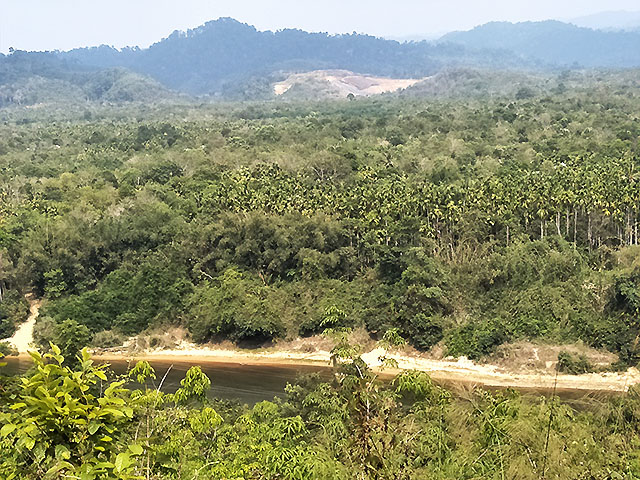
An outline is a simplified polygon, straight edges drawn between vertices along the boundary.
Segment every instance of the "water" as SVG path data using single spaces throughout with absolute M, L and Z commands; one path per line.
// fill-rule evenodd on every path
M 283 398 L 285 394 L 284 389 L 288 383 L 293 383 L 297 377 L 304 374 L 317 373 L 327 379 L 331 378 L 331 368 L 320 366 L 276 365 L 248 365 L 225 363 L 210 363 L 199 361 L 194 364 L 198 364 L 213 383 L 209 396 L 238 401 L 251 405 L 264 400 L 272 400 L 276 397 Z M 166 377 L 162 385 L 162 391 L 169 393 L 175 392 L 180 386 L 180 381 L 184 378 L 186 371 L 195 363 L 170 361 L 154 361 L 150 362 L 156 372 L 157 379 L 149 384 L 149 388 L 157 388 L 166 372 Z M 10 357 L 3 360 L 8 365 L 0 370 L 1 374 L 14 375 L 25 373 L 32 365 L 30 357 Z M 129 366 L 126 360 L 108 361 L 114 374 L 121 374 L 126 372 Z
M 332 379 L 332 369 L 327 366 L 273 365 L 248 365 L 233 363 L 208 362 L 201 360 L 191 362 L 169 361 L 154 361 L 149 362 L 156 371 L 157 379 L 149 384 L 149 388 L 157 388 L 166 372 L 166 377 L 162 385 L 162 391 L 173 394 L 180 386 L 180 382 L 189 368 L 194 365 L 199 365 L 212 382 L 211 397 L 237 401 L 251 405 L 261 401 L 284 397 L 287 383 L 293 383 L 299 375 L 318 373 L 324 380 Z M 594 392 L 558 389 L 555 394 L 574 408 L 582 410 L 621 393 L 617 392 Z M 7 375 L 23 374 L 33 365 L 30 357 L 10 357 L 3 360 L 7 362 L 7 366 L 1 369 L 0 373 Z M 466 397 L 465 393 L 475 385 L 472 383 L 446 382 L 440 384 L 451 390 L 455 396 Z M 551 397 L 554 393 L 552 389 L 529 388 L 517 388 L 522 395 L 534 397 L 544 396 Z M 114 374 L 124 374 L 130 366 L 127 360 L 108 361 Z M 504 390 L 500 388 L 487 388 L 491 391 Z

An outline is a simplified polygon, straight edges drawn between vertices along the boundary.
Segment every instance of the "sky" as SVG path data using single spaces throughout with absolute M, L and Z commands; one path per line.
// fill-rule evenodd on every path
M 603 11 L 622 10 L 636 11 L 640 9 L 639 0 L 0 0 L 0 52 L 6 53 L 10 47 L 23 50 L 66 50 L 78 47 L 106 44 L 117 47 L 130 46 L 146 47 L 177 30 L 186 30 L 221 17 L 232 17 L 240 21 L 254 25 L 261 30 L 292 28 L 333 33 L 367 33 L 372 35 L 397 38 L 420 36 L 428 37 L 454 30 L 465 30 L 490 21 L 517 21 L 555 19 L 569 19 Z

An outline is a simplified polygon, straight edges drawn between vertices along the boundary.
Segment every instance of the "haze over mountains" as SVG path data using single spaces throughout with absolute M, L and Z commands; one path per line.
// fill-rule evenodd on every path
M 640 29 L 640 12 L 618 11 L 609 11 L 575 18 L 570 20 L 571 24 L 581 27 L 608 31 L 625 30 L 636 30 Z
M 186 32 L 177 31 L 146 49 L 128 48 L 120 50 L 107 46 L 46 53 L 18 52 L 0 57 L 0 105 L 27 104 L 72 98 L 82 101 L 123 102 L 175 97 L 176 92 L 193 96 L 212 95 L 239 98 L 275 98 L 274 84 L 287 80 L 292 74 L 328 70 L 344 70 L 366 76 L 402 79 L 421 79 L 461 69 L 497 71 L 557 72 L 570 68 L 640 68 L 640 31 L 602 31 L 557 21 L 513 23 L 494 22 L 463 32 L 450 33 L 435 41 L 398 42 L 361 34 L 331 35 L 289 29 L 275 32 L 263 31 L 229 18 L 222 18 Z M 605 14 L 575 21 L 584 25 L 632 25 L 634 16 L 626 14 L 627 24 L 619 14 Z
M 627 68 L 640 66 L 640 32 L 619 32 L 595 30 L 557 21 L 546 21 L 544 22 L 526 22 L 514 24 L 507 22 L 495 22 L 483 25 L 466 32 L 454 32 L 441 37 L 440 42 L 457 44 L 469 47 L 506 50 L 519 56 L 524 60 L 537 61 L 548 67 L 579 67 L 596 68 L 600 67 L 611 68 Z

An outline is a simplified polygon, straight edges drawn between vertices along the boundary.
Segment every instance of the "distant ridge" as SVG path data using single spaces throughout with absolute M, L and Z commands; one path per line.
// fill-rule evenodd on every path
M 632 31 L 640 29 L 640 11 L 610 11 L 579 17 L 569 20 L 569 22 L 577 26 L 587 28 L 609 31 Z
M 435 73 L 450 65 L 502 68 L 523 66 L 519 60 L 503 55 L 452 45 L 440 45 L 424 42 L 402 44 L 398 42 L 361 34 L 329 35 L 325 33 L 310 33 L 293 29 L 287 29 L 275 32 L 258 30 L 254 27 L 229 18 L 222 18 L 185 32 L 177 31 L 146 49 L 128 49 L 121 51 L 108 47 L 78 49 L 60 54 L 61 58 L 70 59 L 84 65 L 99 67 L 122 66 L 153 77 L 169 88 L 197 95 L 219 93 L 232 84 L 256 77 L 264 77 L 277 72 L 297 73 L 317 70 L 342 69 L 369 75 L 402 78 L 421 78 Z
M 411 92 L 442 93 L 444 85 L 464 86 L 465 91 L 483 91 L 472 87 L 476 79 L 469 77 L 457 79 L 458 72 L 468 70 L 485 71 L 551 72 L 568 69 L 640 67 L 640 32 L 605 32 L 558 21 L 512 23 L 495 21 L 468 31 L 449 33 L 435 42 L 421 41 L 401 42 L 360 34 L 330 35 L 326 33 L 311 33 L 300 30 L 262 31 L 230 18 L 221 18 L 185 32 L 177 31 L 145 49 L 133 48 L 118 49 L 108 46 L 75 49 L 67 52 L 18 52 L 0 56 L 0 105 L 39 103 L 53 97 L 56 101 L 143 102 L 175 98 L 176 92 L 193 96 L 217 96 L 234 99 L 263 99 L 275 97 L 274 85 L 294 76 L 311 72 L 338 70 L 353 72 L 355 77 L 376 78 L 405 86 L 415 79 L 432 78 L 430 82 L 410 86 Z M 334 87 L 326 89 L 327 83 L 305 75 L 296 77 L 296 86 L 290 91 L 303 97 L 336 96 Z M 334 82 L 341 92 L 350 87 Z M 305 85 L 305 79 L 314 82 L 313 86 Z M 495 81 L 487 83 L 494 92 Z
M 525 22 L 521 23 L 493 22 L 477 27 L 470 31 L 449 33 L 441 38 L 439 42 L 486 49 L 500 49 L 514 53 L 524 60 L 532 60 L 559 67 L 569 66 L 595 68 L 601 67 L 610 68 L 626 68 L 640 66 L 640 32 L 604 32 L 551 20 L 542 22 Z

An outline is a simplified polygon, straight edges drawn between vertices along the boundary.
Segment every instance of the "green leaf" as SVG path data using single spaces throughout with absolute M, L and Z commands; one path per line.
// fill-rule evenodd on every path
M 24 444 L 25 446 L 28 450 L 32 450 L 33 449 L 35 445 L 35 441 L 34 439 L 30 437 L 26 437 L 24 440 Z
M 34 448 L 33 450 L 33 454 L 37 462 L 39 463 L 43 461 L 45 457 L 46 452 L 45 451 L 45 447 L 43 443 L 37 443 Z
M 101 425 L 100 423 L 96 422 L 90 422 L 89 426 L 88 427 L 88 431 L 90 435 L 94 435 L 99 429 Z
M 143 451 L 143 447 L 139 445 L 133 444 L 135 445 L 129 445 L 129 449 L 132 453 L 134 455 L 142 455 Z
M 55 448 L 55 457 L 60 460 L 68 460 L 71 456 L 69 451 L 67 447 L 63 445 L 56 445 Z
M 131 464 L 131 460 L 128 453 L 119 453 L 116 457 L 114 464 L 115 470 L 118 473 L 120 473 L 127 469 Z
M 8 424 L 3 426 L 0 430 L 0 436 L 5 437 L 9 435 L 17 429 L 17 426 L 13 424 Z

